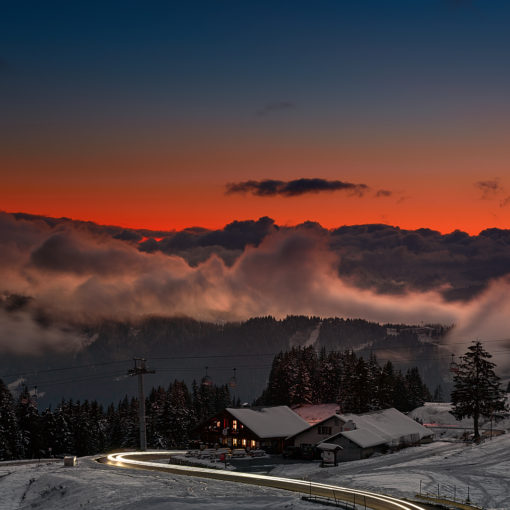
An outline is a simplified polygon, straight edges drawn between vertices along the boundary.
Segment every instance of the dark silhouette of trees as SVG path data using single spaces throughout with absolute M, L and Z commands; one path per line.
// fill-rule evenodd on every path
M 452 414 L 459 420 L 466 417 L 473 418 L 474 430 L 474 440 L 478 442 L 480 438 L 479 427 L 479 421 L 481 417 L 490 417 L 495 413 L 505 411 L 505 394 L 500 384 L 500 380 L 494 371 L 495 364 L 488 360 L 493 356 L 483 349 L 481 341 L 474 341 L 465 354 L 460 357 L 460 361 L 457 365 L 454 377 L 454 389 L 451 396 L 452 404 Z
M 383 408 L 394 407 L 404 412 L 412 410 L 431 398 L 430 392 L 422 380 L 417 368 L 410 368 L 404 376 L 400 371 L 396 371 L 390 361 L 381 368 L 375 356 L 371 355 L 367 361 L 350 350 L 342 352 L 334 351 L 327 352 L 323 347 L 319 353 L 312 347 L 294 347 L 288 351 L 277 354 L 273 360 L 272 366 L 267 387 L 256 401 L 256 405 L 287 405 L 291 406 L 299 404 L 338 403 L 343 413 L 361 413 Z
M 9 460 L 23 458 L 40 458 L 63 454 L 90 455 L 118 448 L 137 448 L 139 439 L 138 399 L 125 396 L 117 405 L 111 404 L 105 409 L 96 401 L 83 401 L 63 400 L 53 411 L 50 407 L 39 413 L 36 398 L 23 386 L 16 401 L 5 384 L 0 379 L 0 460 Z M 186 447 L 194 426 L 232 404 L 228 385 L 194 385 L 192 395 L 184 382 L 175 380 L 167 389 L 160 386 L 151 390 L 146 400 L 147 446 L 154 448 Z

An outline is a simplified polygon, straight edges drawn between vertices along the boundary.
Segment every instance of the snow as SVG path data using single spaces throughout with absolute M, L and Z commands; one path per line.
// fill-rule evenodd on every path
M 265 508 L 302 510 L 317 508 L 312 504 L 301 501 L 299 494 L 248 485 L 186 477 L 167 473 L 116 468 L 95 463 L 92 458 L 79 458 L 77 467 L 64 468 L 62 463 L 49 463 L 14 465 L 0 462 L 0 510 L 28 509 L 51 510 L 92 508 L 118 510 L 122 509 L 167 510 L 179 509 L 192 510 L 207 508 L 214 510 L 261 509 Z M 373 491 L 401 497 L 411 497 L 419 492 L 421 483 L 423 492 L 437 494 L 438 483 L 441 495 L 453 497 L 454 486 L 457 497 L 466 497 L 468 485 L 471 501 L 488 510 L 510 510 L 510 434 L 506 434 L 478 445 L 441 441 L 363 460 L 343 463 L 335 467 L 321 468 L 318 462 L 282 464 L 271 471 L 271 475 L 302 479 Z
M 261 438 L 287 437 L 308 428 L 309 424 L 287 406 L 275 406 L 277 407 L 259 408 L 254 409 L 250 408 L 227 408 L 227 411 Z
M 409 416 L 418 420 L 435 433 L 435 438 L 448 439 L 446 438 L 457 439 L 470 434 L 473 430 L 473 422 L 472 418 L 467 418 L 460 420 L 456 420 L 454 416 L 450 413 L 452 407 L 450 403 L 425 403 L 424 405 L 412 411 Z M 485 436 L 496 435 L 510 430 L 510 416 L 494 418 L 492 422 L 489 418 L 481 417 L 479 422 L 481 434 Z M 507 405 L 510 405 L 510 394 L 507 394 Z
M 293 411 L 300 416 L 311 425 L 318 423 L 330 417 L 338 412 L 339 408 L 338 404 L 332 403 L 327 404 L 316 404 L 302 405 L 292 408 Z
M 457 427 L 461 429 L 473 430 L 473 421 L 470 417 L 462 420 L 456 420 L 454 416 L 450 413 L 452 407 L 450 403 L 435 403 L 429 402 L 409 413 L 410 417 L 418 420 L 425 425 L 430 427 L 447 428 L 452 428 Z M 493 420 L 492 426 L 493 430 L 510 430 L 510 418 L 508 418 Z M 491 426 L 490 419 L 484 418 L 480 418 L 480 429 L 490 429 Z M 510 405 L 510 394 L 507 394 L 507 405 Z
M 364 448 L 387 443 L 398 442 L 403 438 L 423 438 L 432 435 L 430 431 L 412 419 L 392 407 L 384 410 L 367 413 L 359 415 L 355 414 L 344 414 L 340 415 L 341 419 L 346 422 L 353 421 L 356 426 L 356 430 L 340 432 L 340 434 Z
M 310 504 L 301 501 L 298 494 L 267 488 L 180 476 L 157 472 L 115 468 L 97 463 L 91 458 L 81 458 L 76 468 L 64 468 L 62 464 L 44 463 L 4 468 L 0 462 L 0 510 L 61 510 L 82 510 L 86 508 L 117 510 L 184 510 L 237 510 L 241 508 L 248 510 L 260 510 L 268 508 L 301 510 L 310 509 Z
M 444 497 L 453 498 L 454 491 L 458 498 L 466 499 L 468 487 L 471 501 L 487 510 L 510 510 L 510 433 L 486 441 L 478 446 L 470 443 L 438 441 L 425 445 L 404 449 L 391 454 L 381 455 L 363 460 L 341 463 L 336 467 L 321 468 L 318 463 L 281 465 L 272 471 L 271 475 L 303 479 L 380 492 L 399 497 L 411 497 L 419 493 L 421 481 L 422 492 L 436 496 L 439 484 L 440 494 Z
M 322 451 L 334 451 L 342 449 L 342 447 L 338 445 L 330 443 L 319 443 L 317 446 L 318 449 Z

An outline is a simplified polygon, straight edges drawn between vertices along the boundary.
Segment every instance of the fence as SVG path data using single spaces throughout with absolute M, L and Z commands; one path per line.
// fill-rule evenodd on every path
M 430 482 L 426 484 L 421 480 L 420 481 L 419 496 L 432 500 L 455 503 L 459 504 L 458 508 L 475 509 L 481 509 L 484 507 L 476 505 L 476 501 L 480 498 L 478 494 L 473 494 L 473 490 L 468 486 L 460 486 L 449 484 L 443 484 Z

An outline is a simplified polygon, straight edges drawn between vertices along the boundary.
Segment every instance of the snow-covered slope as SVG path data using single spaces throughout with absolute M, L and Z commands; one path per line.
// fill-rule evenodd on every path
M 240 508 L 250 510 L 265 508 L 303 510 L 312 508 L 311 504 L 301 501 L 298 494 L 258 487 L 211 480 L 204 480 L 156 472 L 115 468 L 98 464 L 89 458 L 80 459 L 77 468 L 64 468 L 61 464 L 19 465 L 0 463 L 0 510 L 57 509 L 76 510 L 86 508 L 121 510 L 160 510 L 187 509 L 236 510 Z M 409 497 L 419 492 L 421 483 L 422 491 L 437 494 L 438 484 L 442 496 L 466 498 L 468 485 L 471 501 L 489 510 L 510 510 L 510 433 L 478 445 L 449 442 L 437 442 L 369 459 L 341 464 L 337 467 L 321 468 L 317 462 L 282 465 L 272 471 L 272 475 L 318 481 L 354 488 L 368 489 L 392 495 Z
M 479 445 L 468 443 L 439 441 L 426 445 L 405 449 L 398 452 L 364 460 L 343 463 L 336 467 L 322 468 L 318 465 L 311 466 L 303 464 L 287 465 L 273 470 L 270 474 L 309 480 L 383 492 L 392 495 L 406 497 L 419 493 L 421 484 L 422 491 L 436 496 L 439 485 L 440 494 L 451 499 L 455 495 L 466 500 L 468 488 L 471 501 L 487 509 L 496 510 L 510 510 L 510 433 L 486 441 Z
M 115 468 L 99 464 L 88 458 L 80 459 L 77 468 L 65 468 L 60 464 L 50 464 L 11 466 L 0 463 L 0 510 L 81 510 L 86 509 L 103 510 L 195 510 L 207 508 L 209 510 L 260 510 L 268 508 L 302 510 L 309 509 L 310 505 L 301 501 L 299 495 L 273 489 L 179 476 L 156 472 Z

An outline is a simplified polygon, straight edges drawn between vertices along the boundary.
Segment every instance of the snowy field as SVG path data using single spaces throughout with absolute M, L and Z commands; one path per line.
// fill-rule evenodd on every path
M 95 463 L 91 458 L 82 458 L 76 468 L 64 468 L 60 463 L 19 465 L 0 463 L 0 510 L 35 509 L 47 510 L 58 509 L 137 509 L 162 510 L 185 509 L 252 510 L 265 508 L 302 510 L 320 508 L 316 505 L 301 501 L 299 495 L 273 489 L 208 480 L 202 480 L 164 473 L 115 468 Z M 350 487 L 368 489 L 399 496 L 412 496 L 419 492 L 421 479 L 422 490 L 437 494 L 438 483 L 442 494 L 452 496 L 454 485 L 458 497 L 465 497 L 468 485 L 472 502 L 487 509 L 510 510 L 510 433 L 476 446 L 442 441 L 370 459 L 342 464 L 337 467 L 322 468 L 316 463 L 291 464 L 278 467 L 271 473 L 275 475 L 324 482 Z
M 442 497 L 467 499 L 468 486 L 471 502 L 487 509 L 510 510 L 510 433 L 486 441 L 480 445 L 441 441 L 425 445 L 406 449 L 399 452 L 359 461 L 343 463 L 336 467 L 324 468 L 301 465 L 290 465 L 274 469 L 271 474 L 276 475 L 297 478 L 377 491 L 396 496 L 408 497 L 419 493 L 421 481 L 422 492 L 437 496 L 438 486 Z
M 222 510 L 256 510 L 266 508 L 303 510 L 312 508 L 310 503 L 302 502 L 297 494 L 266 488 L 193 478 L 151 471 L 145 471 L 115 468 L 96 463 L 90 458 L 81 458 L 77 467 L 65 467 L 61 464 L 51 464 L 11 466 L 0 462 L 0 510 L 26 510 L 30 509 L 51 510 L 65 509 L 70 510 L 86 509 L 123 510 L 193 510 L 197 509 Z

